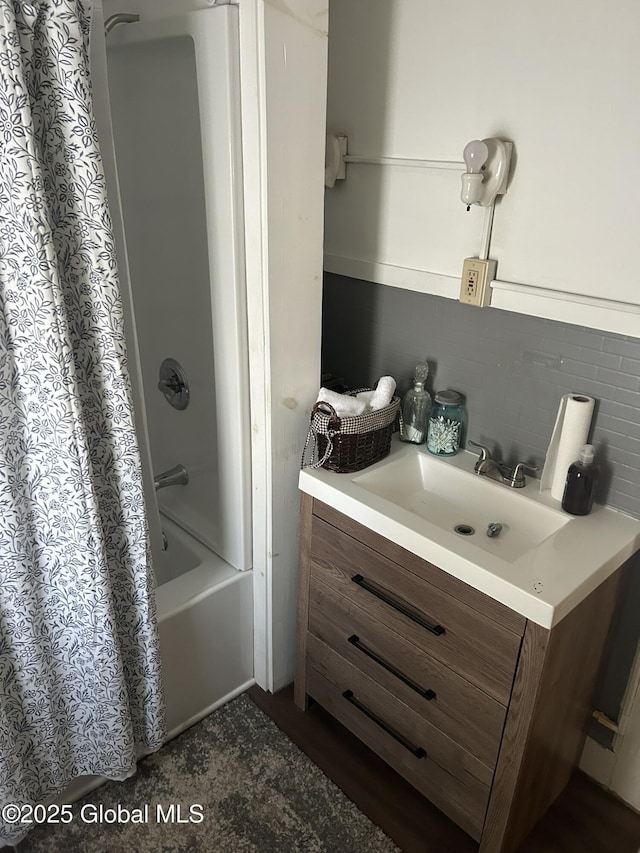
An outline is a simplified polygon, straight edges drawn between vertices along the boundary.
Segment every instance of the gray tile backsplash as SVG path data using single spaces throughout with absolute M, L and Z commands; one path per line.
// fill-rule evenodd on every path
M 449 300 L 326 273 L 323 328 L 323 371 L 343 378 L 349 387 L 365 386 L 386 373 L 395 376 L 401 395 L 410 385 L 415 362 L 426 358 L 430 365 L 429 391 L 450 387 L 466 394 L 468 413 L 468 437 L 491 446 L 508 461 L 523 459 L 542 467 L 562 394 L 575 392 L 597 398 L 590 439 L 595 444 L 602 473 L 597 499 L 640 519 L 640 339 L 624 336 L 489 308 L 482 310 Z

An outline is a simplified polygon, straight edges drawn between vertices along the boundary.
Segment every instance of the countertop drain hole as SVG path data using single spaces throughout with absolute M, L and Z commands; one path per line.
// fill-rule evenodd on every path
M 471 526 L 467 524 L 458 524 L 454 526 L 454 531 L 460 535 L 469 536 L 473 535 L 475 533 L 475 529 Z

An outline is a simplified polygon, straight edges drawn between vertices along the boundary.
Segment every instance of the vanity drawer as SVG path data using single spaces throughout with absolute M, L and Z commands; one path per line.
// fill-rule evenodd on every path
M 313 500 L 313 515 L 341 532 L 371 548 L 374 552 L 398 564 L 486 616 L 493 622 L 520 636 L 524 635 L 527 619 L 515 611 L 414 554 L 392 541 L 376 533 L 318 500 Z
M 504 705 L 508 704 L 522 637 L 422 577 L 392 561 L 318 518 L 313 518 L 310 575 L 332 588 L 338 596 L 359 607 L 372 622 L 377 622 L 405 638 Z
M 453 671 L 384 625 L 373 622 L 362 609 L 317 579 L 312 577 L 310 588 L 309 630 L 312 634 L 387 690 L 488 766 L 494 768 L 500 744 L 506 711 L 504 706 Z
M 406 779 L 476 840 L 480 837 L 489 798 L 491 771 L 451 742 L 412 711 L 314 637 L 309 636 L 310 653 L 307 684 L 308 693 Z

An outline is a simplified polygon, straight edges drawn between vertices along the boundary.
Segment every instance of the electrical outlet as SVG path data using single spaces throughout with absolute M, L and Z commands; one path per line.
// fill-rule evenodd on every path
M 493 260 L 481 260 L 477 258 L 468 258 L 464 260 L 463 267 L 462 281 L 460 293 L 460 301 L 466 304 L 484 307 L 490 303 L 490 283 L 495 277 L 497 262 Z

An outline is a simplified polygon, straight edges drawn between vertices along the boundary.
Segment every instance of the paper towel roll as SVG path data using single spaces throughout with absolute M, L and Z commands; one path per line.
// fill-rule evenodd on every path
M 595 402 L 594 398 L 572 392 L 563 396 L 561 400 L 551 440 L 548 449 L 541 481 L 541 489 L 551 488 L 551 496 L 560 501 L 563 496 L 567 471 L 570 465 L 578 459 L 580 448 L 587 443 Z

